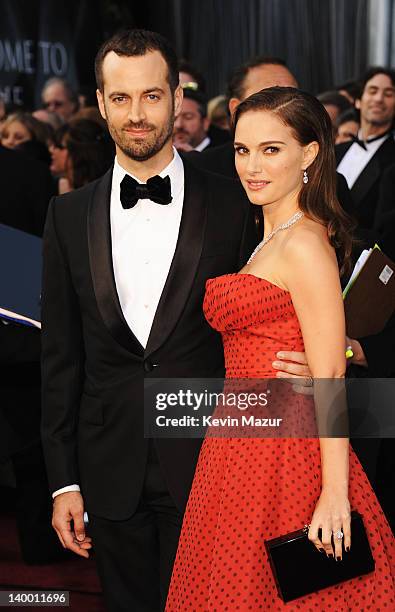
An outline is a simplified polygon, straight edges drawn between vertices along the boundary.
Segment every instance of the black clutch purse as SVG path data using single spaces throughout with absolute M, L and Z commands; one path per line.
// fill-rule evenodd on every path
M 374 571 L 375 565 L 361 515 L 353 510 L 351 514 L 351 532 L 352 544 L 349 552 L 343 552 L 342 561 L 328 558 L 325 553 L 320 553 L 308 539 L 306 527 L 300 530 L 264 542 L 279 595 L 283 601 L 287 602 L 342 582 Z

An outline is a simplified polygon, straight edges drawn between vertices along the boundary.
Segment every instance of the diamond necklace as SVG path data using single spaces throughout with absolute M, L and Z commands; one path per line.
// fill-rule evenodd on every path
M 279 231 L 287 229 L 294 224 L 301 218 L 305 215 L 302 211 L 298 211 L 287 221 L 283 223 L 269 233 L 269 235 L 260 242 L 251 255 L 247 262 L 247 266 L 259 251 L 276 235 Z

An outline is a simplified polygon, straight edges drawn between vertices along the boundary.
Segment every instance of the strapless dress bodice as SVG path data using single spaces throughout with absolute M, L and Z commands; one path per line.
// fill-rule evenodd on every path
M 227 378 L 256 378 L 276 376 L 272 366 L 276 354 L 279 350 L 304 351 L 303 341 L 299 323 L 292 301 L 290 293 L 267 280 L 250 274 L 240 273 L 233 273 L 207 280 L 203 307 L 206 319 L 213 328 L 222 334 L 224 349 L 226 372 Z

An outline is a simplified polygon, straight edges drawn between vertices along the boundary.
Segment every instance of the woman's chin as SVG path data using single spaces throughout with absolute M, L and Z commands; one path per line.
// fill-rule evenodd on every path
M 255 193 L 249 190 L 247 190 L 246 194 L 251 204 L 258 206 L 264 206 L 268 203 L 267 198 L 265 198 L 260 194 Z

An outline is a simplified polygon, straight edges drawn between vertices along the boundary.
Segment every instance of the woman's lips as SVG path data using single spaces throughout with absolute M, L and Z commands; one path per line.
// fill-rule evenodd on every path
M 266 186 L 270 184 L 270 181 L 263 181 L 265 180 L 259 181 L 255 181 L 247 180 L 247 184 L 249 189 L 253 191 L 258 191 L 265 188 Z

